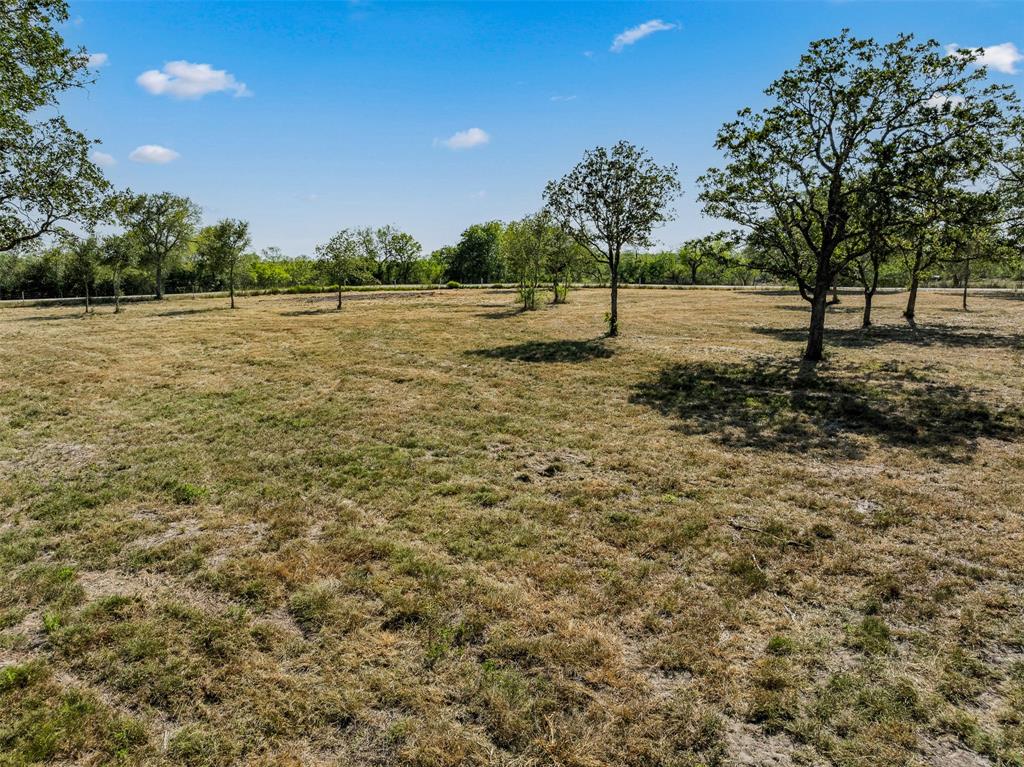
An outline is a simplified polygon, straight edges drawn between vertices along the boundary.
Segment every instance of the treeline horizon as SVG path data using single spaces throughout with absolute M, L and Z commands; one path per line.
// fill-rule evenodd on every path
M 520 280 L 501 252 L 500 234 L 506 223 L 492 221 L 470 226 L 455 245 L 443 247 L 398 264 L 385 260 L 348 279 L 348 287 L 412 285 L 511 285 Z M 727 242 L 720 253 L 701 255 L 693 240 L 676 249 L 624 252 L 618 276 L 624 285 L 715 285 L 748 286 L 776 284 L 798 289 L 796 283 L 750 266 L 743 247 Z M 13 254 L 0 254 L 0 300 L 29 300 L 85 297 L 85 286 L 76 271 L 72 243 Z M 338 287 L 322 260 L 309 254 L 290 255 L 273 246 L 241 254 L 234 285 L 238 291 L 326 292 Z M 228 280 L 193 250 L 168 267 L 163 277 L 163 292 L 170 295 L 229 291 Z M 970 277 L 972 285 L 1024 289 L 1024 263 L 999 261 L 977 265 Z M 154 270 L 143 265 L 132 265 L 120 275 L 120 294 L 138 296 L 156 294 Z M 935 287 L 963 288 L 966 276 L 960 261 L 939 264 L 924 280 Z M 572 283 L 608 283 L 610 276 L 606 265 L 582 260 L 569 278 Z M 109 298 L 115 294 L 115 276 L 112 269 L 100 264 L 89 284 L 89 295 Z M 880 288 L 907 288 L 911 271 L 901 262 L 887 265 L 880 275 Z M 852 288 L 859 287 L 854 274 L 837 284 Z

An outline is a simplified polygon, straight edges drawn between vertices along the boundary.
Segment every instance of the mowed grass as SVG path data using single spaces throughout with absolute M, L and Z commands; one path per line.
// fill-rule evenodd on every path
M 951 295 L 923 295 L 916 331 L 898 318 L 904 296 L 879 297 L 874 331 L 859 330 L 859 299 L 848 296 L 829 315 L 829 360 L 815 369 L 799 365 L 807 308 L 790 293 L 624 290 L 621 339 L 602 340 L 605 291 L 576 291 L 567 305 L 518 314 L 510 291 L 354 295 L 335 313 L 330 296 L 248 298 L 233 312 L 216 300 L 171 300 L 83 317 L 78 308 L 0 310 L 0 764 L 333 765 L 722 765 L 729 764 L 1024 765 L 1024 300 L 977 296 L 966 314 Z

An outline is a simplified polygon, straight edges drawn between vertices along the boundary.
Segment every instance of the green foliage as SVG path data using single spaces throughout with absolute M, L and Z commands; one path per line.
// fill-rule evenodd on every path
M 599 147 L 586 151 L 581 162 L 560 180 L 548 182 L 544 191 L 545 207 L 557 225 L 566 231 L 597 260 L 604 262 L 609 270 L 612 285 L 611 308 L 608 319 L 609 335 L 614 336 L 618 334 L 617 287 L 623 246 L 646 247 L 652 245 L 651 235 L 655 227 L 671 219 L 670 203 L 680 192 L 676 166 L 658 166 L 643 149 L 622 140 L 610 149 Z
M 0 254 L 31 244 L 47 234 L 60 232 L 63 224 L 75 222 L 91 225 L 105 216 L 105 198 L 110 186 L 89 156 L 93 143 L 69 126 L 62 116 L 50 116 L 62 93 L 88 84 L 87 56 L 83 50 L 71 51 L 56 29 L 68 20 L 67 4 L 62 0 L 24 0 L 5 4 L 0 16 L 0 143 L 3 165 L 0 174 Z
M 839 36 L 813 42 L 801 61 L 769 86 L 770 105 L 758 113 L 746 108 L 719 130 L 716 146 L 729 160 L 724 168 L 711 168 L 700 180 L 705 211 L 747 228 L 753 267 L 795 283 L 813 307 L 805 359 L 821 360 L 827 293 L 844 270 L 858 259 L 878 250 L 907 224 L 907 212 L 944 200 L 950 191 L 973 183 L 990 166 L 1013 102 L 1009 89 L 983 83 L 985 71 L 971 67 L 979 53 L 970 50 L 947 56 L 934 41 L 917 44 L 906 34 L 883 46 L 870 39 L 857 39 L 844 30 Z
M 215 224 L 203 228 L 196 239 L 195 252 L 207 273 L 222 276 L 229 286 L 231 309 L 235 306 L 234 300 L 235 280 L 245 250 L 251 243 L 248 222 L 231 219 L 223 219 Z
M 178 196 L 168 192 L 136 195 L 129 192 L 119 198 L 116 205 L 118 216 L 139 248 L 141 263 L 153 270 L 156 298 L 162 298 L 164 291 L 164 279 L 167 272 L 187 251 L 199 222 L 200 211 L 197 205 L 186 197 Z
M 444 274 L 448 279 L 468 284 L 500 281 L 504 279 L 505 271 L 501 256 L 500 240 L 503 228 L 501 222 L 492 221 L 484 223 L 471 225 L 462 233 L 459 243 L 454 246 L 442 249 L 434 254 L 444 265 Z

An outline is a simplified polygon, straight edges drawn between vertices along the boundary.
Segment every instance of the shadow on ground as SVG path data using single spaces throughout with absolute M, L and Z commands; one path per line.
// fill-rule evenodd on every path
M 895 325 L 876 326 L 866 329 L 827 329 L 825 343 L 829 345 L 851 348 L 862 348 L 884 343 L 901 343 L 924 347 L 935 346 L 1024 349 L 1024 335 L 993 332 L 948 325 L 901 324 Z M 772 336 L 783 341 L 806 343 L 807 328 L 792 329 L 765 327 L 754 327 L 751 331 L 764 335 Z
M 321 307 L 305 309 L 280 312 L 280 316 L 291 317 L 327 314 L 336 313 L 339 311 L 343 311 L 343 309 L 339 310 L 335 304 L 333 304 L 329 307 Z
M 476 350 L 468 353 L 473 355 L 487 358 L 529 362 L 569 362 L 576 363 L 598 358 L 608 358 L 614 355 L 613 350 L 607 347 L 602 339 L 576 341 L 566 340 L 543 342 L 530 342 L 522 344 L 497 347 L 489 349 Z
M 917 374 L 893 368 L 868 373 L 819 370 L 805 364 L 765 361 L 749 364 L 680 363 L 663 369 L 656 379 L 638 385 L 630 400 L 679 419 L 678 429 L 686 433 L 711 435 L 727 446 L 852 458 L 864 457 L 873 442 L 915 450 L 936 459 L 970 461 L 971 448 L 980 437 L 1012 440 L 1024 434 L 1024 409 L 1000 410 L 972 397 L 971 392 L 961 387 L 933 382 L 922 382 Z
M 88 316 L 83 313 L 74 314 L 70 313 L 62 314 L 36 315 L 32 315 L 12 318 L 14 321 L 25 322 L 43 322 L 73 319 Z
M 229 310 L 231 308 L 227 306 L 212 306 L 201 308 L 177 309 L 153 313 L 151 316 L 156 317 L 167 317 L 184 316 Z

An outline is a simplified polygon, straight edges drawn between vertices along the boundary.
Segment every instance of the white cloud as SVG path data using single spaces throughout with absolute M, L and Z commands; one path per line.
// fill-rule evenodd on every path
M 933 108 L 940 109 L 948 103 L 953 107 L 959 106 L 964 103 L 964 97 L 957 95 L 948 95 L 936 93 L 923 103 L 927 106 Z
M 133 150 L 128 158 L 134 162 L 150 164 L 166 164 L 180 157 L 179 153 L 171 149 L 158 145 L 142 145 Z
M 107 53 L 98 52 L 96 53 L 89 53 L 87 61 L 87 65 L 89 68 L 96 69 L 105 66 L 108 62 L 109 57 Z
M 676 29 L 678 25 L 664 22 L 660 19 L 654 19 L 631 28 L 624 31 L 615 37 L 610 50 L 615 53 L 621 52 L 626 46 L 631 45 L 644 38 L 659 31 L 665 31 Z
M 575 95 L 555 95 L 550 97 L 550 101 L 555 102 L 566 102 L 575 100 L 578 97 Z
M 111 154 L 96 150 L 91 151 L 91 158 L 93 162 L 101 167 L 110 167 L 117 164 L 116 159 Z
M 440 143 L 452 150 L 458 150 L 471 148 L 483 145 L 489 143 L 491 137 L 487 132 L 479 128 L 475 127 L 464 131 L 457 132 Z
M 237 97 L 252 95 L 245 84 L 238 82 L 234 76 L 226 71 L 213 69 L 210 64 L 197 64 L 182 60 L 166 62 L 162 70 L 149 70 L 137 76 L 137 83 L 151 94 L 158 95 L 169 95 L 183 99 L 197 99 L 209 93 L 229 91 Z
M 976 61 L 991 70 L 1007 74 L 1017 74 L 1017 64 L 1024 61 L 1024 53 L 1019 50 L 1013 42 L 999 44 L 977 49 L 980 53 Z M 950 44 L 946 46 L 947 54 L 952 55 L 963 49 L 958 44 Z

